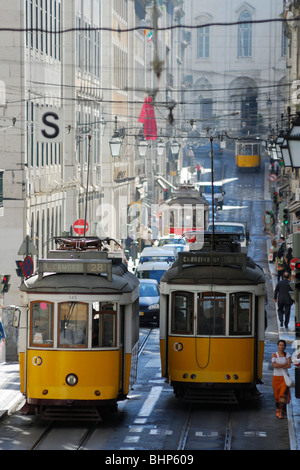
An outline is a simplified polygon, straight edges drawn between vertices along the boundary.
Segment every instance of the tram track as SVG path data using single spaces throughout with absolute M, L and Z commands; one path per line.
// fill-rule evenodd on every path
M 73 438 L 73 426 L 69 428 L 69 423 L 67 419 L 64 423 L 60 420 L 54 420 L 56 419 L 50 421 L 40 434 L 36 441 L 31 445 L 30 450 L 43 450 L 58 449 L 57 439 L 58 441 L 57 435 L 68 435 L 68 443 L 62 440 L 59 444 L 63 449 L 64 445 L 73 450 L 83 450 L 87 448 L 89 440 L 91 439 L 99 423 L 97 421 L 89 423 L 83 421 L 78 429 L 78 426 Z M 150 339 L 153 332 L 157 327 L 157 322 L 148 328 L 143 328 L 140 337 L 140 343 L 138 353 L 138 357 L 142 354 L 146 347 Z
M 156 329 L 157 325 L 157 323 L 155 323 L 150 327 L 148 328 L 146 334 L 142 336 L 142 338 L 140 341 L 138 352 L 138 357 L 141 355 L 147 344 L 153 331 Z
M 73 422 L 71 427 L 69 422 L 63 423 L 60 421 L 52 421 L 47 426 L 31 447 L 29 450 L 53 450 L 61 448 L 62 449 L 66 448 L 69 450 L 82 450 L 86 449 L 86 446 L 98 426 L 98 422 L 94 422 L 89 424 L 83 423 L 78 427 L 73 425 Z M 65 441 L 57 436 L 62 436 L 60 435 L 68 436 L 68 440 Z M 58 446 L 58 440 L 60 441 Z
M 232 412 L 218 410 L 220 411 L 210 415 L 210 421 L 207 425 L 206 415 L 206 411 L 195 408 L 194 409 L 191 403 L 188 408 L 186 418 L 182 428 L 177 447 L 177 451 L 187 451 L 195 448 L 203 450 L 222 450 L 227 451 L 232 450 L 233 429 L 232 426 Z

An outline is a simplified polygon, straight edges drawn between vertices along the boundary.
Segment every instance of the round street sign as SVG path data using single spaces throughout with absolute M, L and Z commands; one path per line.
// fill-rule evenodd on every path
M 28 277 L 32 275 L 33 273 L 33 260 L 31 256 L 26 256 L 23 262 L 22 268 L 24 276 L 24 277 Z
M 85 220 L 83 219 L 77 219 L 73 225 L 74 232 L 80 235 L 84 235 Z M 89 227 L 88 223 L 86 221 L 86 232 L 88 231 Z
M 295 264 L 299 262 L 300 262 L 300 259 L 296 258 L 293 258 L 290 262 L 290 268 L 293 270 L 295 270 Z
M 270 174 L 269 177 L 269 181 L 272 182 L 276 182 L 277 180 L 277 176 L 274 174 Z

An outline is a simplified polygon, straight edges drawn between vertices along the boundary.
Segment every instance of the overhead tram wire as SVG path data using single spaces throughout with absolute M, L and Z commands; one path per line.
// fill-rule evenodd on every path
M 223 27 L 254 24 L 299 22 L 300 17 L 296 17 L 294 18 L 269 18 L 240 21 L 224 22 L 211 22 L 194 25 L 177 24 L 175 25 L 157 27 L 157 31 L 167 31 L 179 29 L 201 29 L 214 26 L 219 27 Z M 91 31 L 89 32 L 97 31 L 123 33 L 127 33 L 141 30 L 144 31 L 145 27 L 143 26 L 138 26 L 127 28 L 116 28 L 101 26 L 98 27 L 94 26 L 89 26 L 88 28 L 84 27 L 75 27 L 62 29 L 53 31 L 46 28 L 23 28 L 1 27 L 0 32 L 20 32 L 37 33 L 60 34 L 65 34 L 70 32 L 83 31 Z M 153 30 L 151 25 L 146 29 Z

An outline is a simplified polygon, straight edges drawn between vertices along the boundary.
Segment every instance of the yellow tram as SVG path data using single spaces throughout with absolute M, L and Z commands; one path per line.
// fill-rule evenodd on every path
M 62 416 L 67 408 L 86 417 L 98 412 L 98 408 L 109 405 L 115 406 L 117 400 L 124 399 L 136 377 L 139 335 L 139 280 L 128 271 L 120 253 L 109 251 L 111 240 L 94 238 L 57 238 L 58 249 L 50 252 L 47 259 L 39 259 L 38 272 L 25 280 L 21 287 L 22 310 L 27 313 L 21 315 L 20 342 L 21 391 L 26 395 L 27 404 L 52 417 Z
M 257 141 L 243 140 L 245 141 L 240 141 L 236 142 L 235 151 L 236 164 L 239 169 L 252 169 L 259 170 L 261 162 L 261 143 Z
M 242 399 L 255 398 L 259 395 L 256 386 L 261 381 L 264 349 L 265 314 L 265 278 L 262 269 L 240 251 L 240 244 L 234 240 L 234 234 L 212 234 L 205 233 L 203 247 L 199 250 L 179 253 L 179 258 L 161 279 L 160 290 L 160 348 L 162 373 L 173 387 L 176 395 L 189 401 L 208 402 L 212 401 L 227 402 L 237 402 Z

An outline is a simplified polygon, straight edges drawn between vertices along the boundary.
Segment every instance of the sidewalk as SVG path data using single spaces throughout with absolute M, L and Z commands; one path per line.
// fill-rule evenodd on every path
M 291 390 L 291 403 L 287 406 L 288 416 L 288 421 L 290 444 L 290 450 L 300 450 L 300 400 L 295 397 L 295 390 L 293 387 Z M 291 309 L 291 313 L 290 317 L 289 328 L 280 327 L 280 323 L 277 314 L 278 337 L 285 340 L 287 344 L 287 348 L 292 355 L 295 350 L 292 347 L 293 343 L 296 339 L 295 332 L 295 309 L 293 304 Z M 277 283 L 277 275 L 275 275 L 275 264 L 269 262 L 269 269 L 272 280 L 273 288 L 273 293 Z M 290 373 L 290 374 L 294 381 L 294 372 L 295 368 L 293 364 Z M 267 245 L 267 253 L 269 253 L 270 243 L 268 240 Z M 273 298 L 267 300 L 272 303 Z M 276 315 L 277 313 L 277 303 L 276 306 Z
M 23 403 L 25 399 L 20 390 L 19 365 L 16 361 L 16 363 L 0 363 L 0 420 L 5 416 L 15 411 Z

